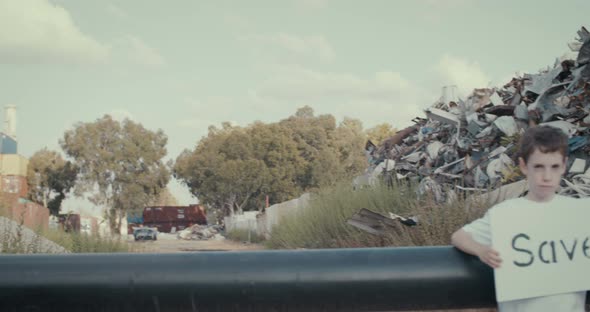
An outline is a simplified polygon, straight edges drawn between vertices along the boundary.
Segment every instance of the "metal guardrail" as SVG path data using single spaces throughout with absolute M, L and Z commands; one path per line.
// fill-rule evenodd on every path
M 407 310 L 490 307 L 495 306 L 492 270 L 485 266 L 477 259 L 448 246 L 437 247 L 381 248 L 227 252 L 209 252 L 174 254 L 80 254 L 58 255 L 0 255 L 0 311 L 211 311 L 318 311 Z

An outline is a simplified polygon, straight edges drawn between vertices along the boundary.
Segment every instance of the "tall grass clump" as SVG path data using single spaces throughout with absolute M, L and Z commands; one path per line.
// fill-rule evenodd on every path
M 70 252 L 73 253 L 105 253 L 128 252 L 137 251 L 132 247 L 120 236 L 115 236 L 111 237 L 107 236 L 102 236 L 98 234 L 74 233 L 67 233 L 58 229 L 41 232 L 41 234 L 48 239 L 62 246 Z
M 312 195 L 308 207 L 284 219 L 273 229 L 267 244 L 268 248 L 283 249 L 312 248 L 340 248 L 361 247 L 446 245 L 450 243 L 450 235 L 463 225 L 481 216 L 494 203 L 454 190 L 446 190 L 447 198 L 444 203 L 437 203 L 430 192 L 418 197 L 415 185 L 395 182 L 388 185 L 382 184 L 371 187 L 353 190 L 349 183 L 342 183 L 333 187 L 321 190 Z M 370 234 L 350 225 L 345 222 L 363 207 L 386 216 L 391 212 L 404 217 L 416 216 L 420 225 L 408 227 L 400 223 L 388 229 L 388 234 L 380 236 Z
M 24 226 L 24 215 L 13 215 L 12 210 L 4 199 L 0 197 L 0 253 L 7 253 L 11 254 L 24 253 L 46 253 L 65 252 L 65 249 L 53 243 L 46 243 L 41 235 L 39 235 L 40 229 L 32 230 Z
M 264 237 L 260 235 L 258 235 L 255 231 L 247 229 L 234 229 L 227 232 L 226 237 L 228 239 L 239 242 L 256 243 L 260 243 L 264 241 Z
M 59 253 L 65 253 L 126 252 L 133 251 L 131 247 L 120 237 L 103 237 L 97 234 L 92 235 L 81 233 L 67 233 L 62 230 L 56 229 L 43 230 L 42 228 L 30 229 L 24 226 L 24 215 L 13 215 L 6 202 L 0 198 L 0 253 L 11 254 Z

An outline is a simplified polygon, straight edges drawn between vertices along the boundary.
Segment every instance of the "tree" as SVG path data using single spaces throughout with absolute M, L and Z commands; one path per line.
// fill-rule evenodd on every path
M 262 208 L 267 195 L 271 203 L 276 203 L 291 199 L 311 189 L 331 184 L 340 179 L 353 176 L 359 172 L 366 162 L 363 153 L 364 137 L 360 120 L 346 119 L 338 128 L 334 117 L 330 115 L 314 116 L 312 108 L 307 106 L 300 109 L 292 116 L 277 123 L 265 124 L 258 121 L 247 127 L 234 127 L 224 122 L 222 129 L 210 126 L 208 135 L 200 140 L 194 151 L 186 150 L 177 158 L 173 168 L 173 175 L 188 186 L 191 192 L 209 207 L 221 209 L 225 215 L 244 210 L 253 210 Z
M 177 206 L 179 205 L 178 201 L 175 197 L 170 191 L 169 188 L 164 188 L 157 197 L 148 204 L 150 206 Z
M 336 130 L 334 138 L 334 145 L 337 150 L 338 160 L 341 177 L 338 178 L 348 178 L 356 176 L 366 168 L 367 164 L 367 160 L 363 151 L 366 140 L 361 121 L 357 119 L 344 118 Z
M 332 169 L 331 165 L 337 166 L 337 164 L 329 159 L 334 156 L 334 151 L 330 145 L 330 141 L 333 137 L 336 126 L 336 119 L 331 115 L 327 115 L 315 116 L 312 107 L 306 106 L 297 110 L 295 114 L 279 122 L 282 127 L 289 129 L 292 134 L 292 138 L 296 145 L 299 154 L 304 160 L 303 166 L 298 171 L 296 176 L 297 184 L 304 190 L 317 187 L 323 184 L 322 180 L 333 180 L 325 177 L 332 176 Z
M 27 179 L 29 187 L 28 198 L 33 201 L 47 207 L 52 215 L 59 215 L 61 204 L 66 195 L 75 186 L 78 169 L 75 165 L 68 161 L 65 161 L 59 153 L 45 148 L 34 153 L 30 159 L 27 170 Z
M 284 129 L 277 125 L 267 125 L 260 123 L 256 123 L 247 128 L 233 127 L 227 124 L 221 129 L 211 127 L 207 136 L 200 141 L 194 151 L 185 150 L 177 159 L 173 171 L 174 176 L 185 183 L 194 195 L 209 206 L 221 209 L 226 215 L 245 210 L 253 210 L 261 208 L 266 194 L 274 200 L 283 200 L 297 193 L 294 176 L 295 168 L 299 162 L 297 150 L 288 132 Z
M 366 130 L 367 138 L 372 141 L 378 147 L 384 140 L 389 138 L 396 134 L 397 131 L 398 130 L 391 125 L 387 123 L 381 123 L 371 128 Z
M 77 195 L 89 194 L 88 199 L 95 204 L 107 207 L 106 215 L 113 231 L 120 230 L 122 220 L 125 216 L 127 211 L 141 209 L 160 194 L 169 181 L 170 174 L 168 169 L 162 160 L 166 153 L 167 136 L 160 130 L 154 132 L 146 129 L 140 124 L 127 119 L 121 122 L 114 120 L 108 114 L 94 122 L 80 123 L 76 124 L 73 129 L 66 131 L 60 145 L 68 156 L 73 158 L 76 164 L 80 168 L 79 181 L 75 190 Z
M 335 118 L 331 115 L 323 115 L 315 116 L 312 108 L 306 106 L 301 108 L 292 116 L 279 123 L 291 130 L 301 156 L 304 160 L 304 168 L 298 172 L 297 180 L 302 189 L 306 190 L 328 186 L 337 181 L 354 176 L 362 170 L 366 162 L 363 155 L 364 136 L 362 131 L 362 124 L 359 120 L 347 118 L 337 126 Z
M 58 215 L 61 208 L 61 202 L 65 199 L 66 195 L 75 185 L 77 179 L 78 169 L 75 165 L 68 161 L 67 161 L 63 167 L 57 170 L 51 171 L 47 171 L 48 178 L 50 187 L 58 194 L 53 198 L 47 202 L 47 207 L 53 215 Z

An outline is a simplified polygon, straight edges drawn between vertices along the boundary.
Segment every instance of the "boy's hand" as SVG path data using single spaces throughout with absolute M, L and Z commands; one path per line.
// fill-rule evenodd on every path
M 500 257 L 499 253 L 491 247 L 482 245 L 482 249 L 478 251 L 477 255 L 481 261 L 493 268 L 495 269 L 499 268 L 502 262 L 502 260 Z
M 470 234 L 462 229 L 458 229 L 451 237 L 451 241 L 454 246 L 466 253 L 476 256 L 483 262 L 491 267 L 495 269 L 499 268 L 502 261 L 498 252 L 491 247 L 486 245 L 481 244 L 475 241 Z

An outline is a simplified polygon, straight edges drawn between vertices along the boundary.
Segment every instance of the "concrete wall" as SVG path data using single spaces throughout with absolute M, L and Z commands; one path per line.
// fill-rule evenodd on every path
M 249 230 L 253 231 L 257 233 L 256 215 L 260 212 L 256 211 L 248 211 L 240 215 L 236 215 L 225 217 L 224 220 L 226 231 L 239 230 Z
M 299 197 L 282 203 L 272 205 L 265 210 L 265 214 L 258 216 L 257 229 L 259 235 L 263 235 L 267 238 L 269 238 L 273 227 L 279 224 L 284 218 L 298 213 L 308 207 L 310 195 L 307 193 Z
M 265 213 L 260 213 L 257 211 L 253 211 L 245 212 L 241 215 L 235 215 L 231 217 L 225 217 L 224 219 L 226 231 L 230 231 L 236 229 L 245 230 L 249 230 L 259 235 L 263 235 L 267 238 L 269 238 L 273 227 L 279 224 L 286 217 L 298 213 L 307 207 L 309 203 L 309 199 L 310 195 L 307 193 L 297 198 L 281 203 L 273 205 L 265 209 Z

